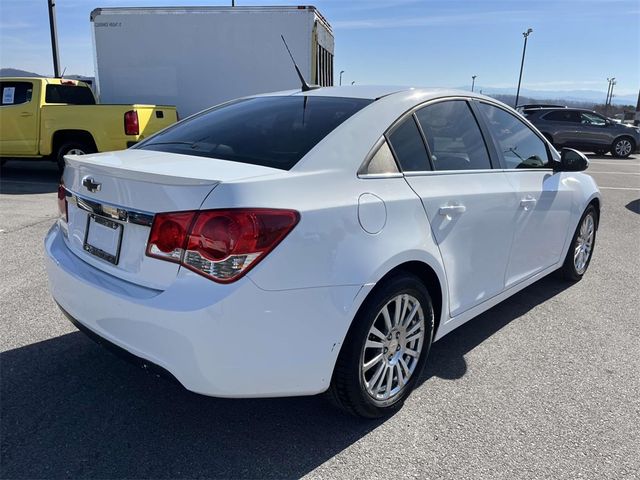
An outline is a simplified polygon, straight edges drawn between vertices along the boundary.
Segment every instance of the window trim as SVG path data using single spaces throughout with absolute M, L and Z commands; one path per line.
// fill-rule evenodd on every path
M 556 161 L 550 150 L 548 140 L 541 134 L 537 130 L 527 119 L 520 116 L 513 115 L 511 112 L 498 104 L 482 99 L 472 99 L 478 103 L 484 103 L 499 109 L 510 115 L 521 122 L 526 126 L 542 141 L 547 153 L 548 161 L 548 166 L 543 168 L 524 168 L 520 169 L 512 168 L 508 168 L 503 155 L 498 145 L 498 141 L 491 134 L 486 117 L 475 103 L 472 107 L 477 110 L 480 118 L 480 123 L 483 123 L 489 134 L 499 162 L 501 171 L 510 172 L 550 171 L 554 171 L 553 164 Z

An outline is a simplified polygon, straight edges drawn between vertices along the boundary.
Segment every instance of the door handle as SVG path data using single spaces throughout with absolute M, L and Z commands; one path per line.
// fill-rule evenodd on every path
M 532 197 L 524 197 L 520 202 L 520 206 L 527 210 L 532 207 L 537 203 L 536 199 Z
M 33 116 L 33 113 L 27 112 L 21 112 L 20 116 L 23 117 L 28 117 Z
M 466 207 L 463 205 L 446 205 L 448 206 L 443 206 L 439 208 L 438 212 L 440 215 L 447 216 L 454 214 L 461 214 L 465 212 L 466 212 Z

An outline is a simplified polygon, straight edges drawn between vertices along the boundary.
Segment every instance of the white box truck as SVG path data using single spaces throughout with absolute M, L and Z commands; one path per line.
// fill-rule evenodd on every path
M 223 7 L 97 8 L 91 13 L 97 93 L 102 103 L 140 103 L 176 105 L 181 118 L 222 102 L 243 96 L 273 91 L 300 88 L 300 82 L 281 38 L 285 38 L 298 65 L 308 83 L 324 86 L 333 86 L 333 63 L 334 39 L 330 25 L 313 5 L 296 7 Z

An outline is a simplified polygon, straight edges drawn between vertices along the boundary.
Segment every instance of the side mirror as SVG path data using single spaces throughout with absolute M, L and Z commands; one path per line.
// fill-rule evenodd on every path
M 558 170 L 570 172 L 583 171 L 587 169 L 589 165 L 589 162 L 586 156 L 581 152 L 577 150 L 569 148 L 563 148 L 561 151 L 561 157 L 560 164 Z

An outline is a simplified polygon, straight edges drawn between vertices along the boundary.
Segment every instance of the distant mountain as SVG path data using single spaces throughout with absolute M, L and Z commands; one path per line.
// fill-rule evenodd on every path
M 0 77 L 42 77 L 42 75 L 35 73 L 18 69 L 10 68 L 0 68 Z
M 2 68 L 0 71 L 0 77 L 43 77 L 45 76 L 33 72 L 25 71 L 20 69 L 8 68 Z M 74 75 L 65 73 L 63 78 L 82 81 L 87 83 L 91 86 L 94 82 L 94 77 L 90 77 L 81 75 Z
M 604 104 L 606 96 L 606 91 L 586 90 L 548 90 L 520 89 L 520 97 L 526 97 L 537 100 L 556 101 L 562 101 L 580 103 Z M 493 96 L 496 95 L 515 96 L 515 88 L 506 88 L 476 87 L 476 91 L 482 89 L 482 93 Z M 625 95 L 616 95 L 614 90 L 613 104 L 622 105 L 635 105 L 637 101 L 637 94 Z M 463 89 L 470 89 L 469 85 Z

